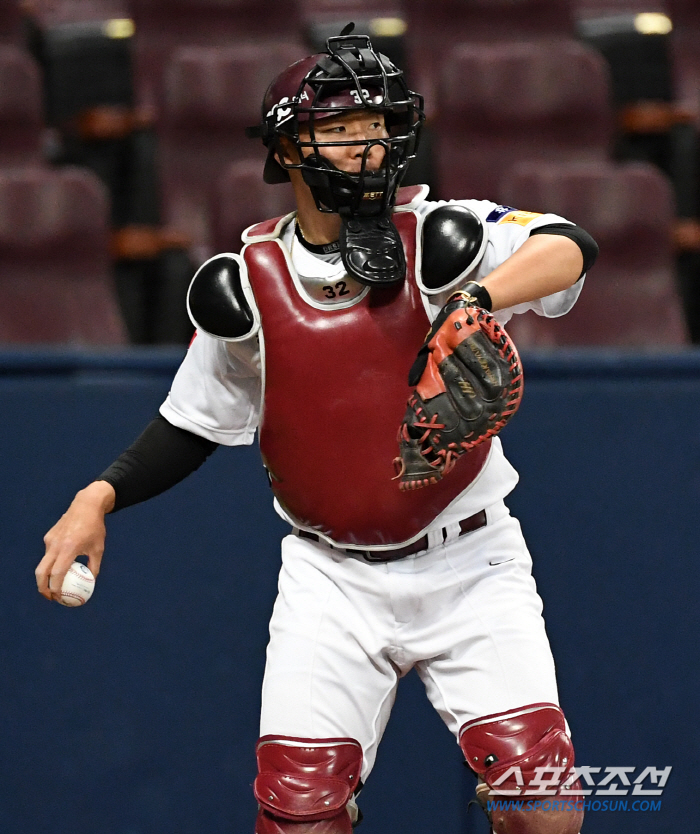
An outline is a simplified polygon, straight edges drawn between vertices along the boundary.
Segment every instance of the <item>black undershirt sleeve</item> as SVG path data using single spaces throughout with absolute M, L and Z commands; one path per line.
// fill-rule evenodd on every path
M 174 426 L 159 415 L 146 428 L 133 444 L 116 459 L 98 478 L 111 484 L 116 491 L 116 500 L 113 512 L 146 500 L 169 489 L 200 467 L 215 450 L 219 444 Z
M 594 265 L 599 251 L 599 247 L 591 235 L 579 226 L 565 223 L 557 223 L 543 226 L 537 228 L 530 233 L 530 236 L 541 234 L 551 234 L 564 236 L 574 241 L 580 247 L 583 257 L 583 267 L 580 278 Z

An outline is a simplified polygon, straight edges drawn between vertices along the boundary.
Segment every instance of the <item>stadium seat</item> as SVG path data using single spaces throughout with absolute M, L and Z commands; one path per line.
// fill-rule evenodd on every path
M 212 247 L 210 205 L 220 174 L 228 164 L 243 159 L 254 160 L 261 172 L 266 154 L 260 141 L 246 138 L 243 129 L 260 121 L 262 98 L 272 77 L 305 53 L 304 47 L 286 40 L 272 44 L 246 44 L 224 48 L 210 47 L 182 47 L 174 54 L 166 75 L 166 100 L 160 137 L 165 219 L 168 224 L 188 233 L 194 241 L 196 261 L 208 255 Z M 245 193 L 237 195 L 239 200 L 246 200 Z
M 555 36 L 566 37 L 572 34 L 572 17 L 567 3 L 560 0 L 467 0 L 411 0 L 405 4 L 409 26 L 416 37 L 428 36 L 435 46 L 441 41 L 448 46 L 459 40 L 493 41 L 518 40 Z
M 332 17 L 340 19 L 341 16 L 351 15 L 346 22 L 353 20 L 352 15 L 359 15 L 366 18 L 374 17 L 380 9 L 384 11 L 391 9 L 395 14 L 403 14 L 406 6 L 406 0 L 298 0 L 297 4 L 302 18 L 306 20 L 322 17 Z
M 698 127 L 700 116 L 700 13 L 696 1 L 674 0 L 575 0 L 578 32 L 585 43 L 599 50 L 609 64 L 613 98 L 617 111 L 618 133 L 614 156 L 620 160 L 648 161 L 658 166 L 673 179 L 677 214 L 686 220 L 686 230 L 678 239 L 681 248 L 687 248 L 689 239 L 696 250 L 700 241 L 700 228 L 697 223 L 689 236 L 690 221 L 697 216 L 700 205 L 698 186 Z M 694 43 L 690 21 L 694 16 L 696 21 Z
M 113 289 L 108 256 L 108 205 L 106 193 L 97 179 L 90 173 L 76 169 L 54 170 L 40 167 L 0 170 L 0 343 L 120 344 L 125 342 L 125 335 Z
M 666 13 L 669 0 L 568 0 L 575 17 L 592 19 L 594 18 L 635 13 L 652 13 L 657 12 Z
M 296 208 L 291 186 L 286 184 L 269 185 L 263 182 L 261 175 L 261 167 L 258 161 L 248 160 L 241 160 L 230 165 L 224 170 L 217 184 L 213 208 L 214 252 L 238 252 L 241 247 L 241 235 L 245 228 L 263 220 L 286 214 Z
M 157 114 L 164 99 L 164 72 L 175 50 L 184 46 L 229 46 L 233 44 L 253 41 L 265 43 L 284 39 L 297 40 L 301 33 L 296 3 L 286 0 L 268 0 L 263 4 L 255 0 L 131 0 L 130 4 L 136 25 L 136 73 L 139 98 L 143 105 L 154 108 Z
M 439 195 L 490 198 L 496 193 L 503 170 L 521 160 L 604 160 L 609 152 L 613 126 L 606 67 L 602 58 L 594 51 L 572 40 L 554 42 L 545 50 L 535 42 L 504 44 L 462 44 L 455 46 L 442 64 L 438 116 L 434 119 L 436 162 Z
M 690 108 L 695 116 L 696 124 L 700 126 L 700 6 L 696 0 L 668 0 L 668 7 L 674 26 L 671 38 L 677 94 L 680 101 Z
M 41 153 L 42 131 L 43 122 L 42 117 L 41 85 L 38 67 L 28 55 L 16 47 L 4 44 L 0 49 L 0 166 L 22 165 L 39 161 Z
M 25 0 L 22 4 L 29 44 L 40 64 L 36 64 L 24 53 L 0 51 L 0 171 L 2 212 L 13 221 L 31 215 L 32 237 L 25 239 L 12 224 L 0 230 L 3 314 L 0 318 L 0 338 L 7 341 L 75 342 L 117 344 L 126 340 L 113 289 L 108 222 L 109 208 L 103 188 L 92 174 L 74 169 L 51 170 L 42 166 L 42 132 L 45 122 L 61 129 L 52 132 L 52 159 L 64 163 L 68 160 L 92 167 L 103 175 L 110 170 L 98 141 L 104 137 L 82 133 L 83 116 L 104 105 L 118 105 L 130 100 L 129 77 L 125 86 L 117 71 L 130 63 L 125 39 L 131 34 L 126 0 Z M 109 99 L 116 86 L 119 96 L 127 86 L 124 99 Z M 84 139 L 90 147 L 90 155 L 79 152 Z M 118 180 L 126 180 L 121 169 Z
M 23 0 L 22 5 L 23 13 L 28 17 L 38 22 L 43 26 L 54 26 L 68 23 L 96 21 L 102 21 L 112 19 L 125 19 L 129 17 L 129 0 Z
M 593 235 L 600 247 L 598 262 L 587 277 L 583 293 L 573 310 L 561 319 L 547 319 L 531 313 L 517 317 L 508 328 L 519 346 L 597 345 L 632 346 L 643 348 L 687 344 L 688 336 L 676 281 L 672 233 L 674 211 L 672 190 L 667 178 L 654 167 L 643 163 L 551 163 L 521 163 L 505 175 L 499 196 L 506 204 L 533 211 L 551 211 L 579 224 Z
M 412 83 L 425 97 L 428 115 L 433 115 L 436 90 L 438 65 L 458 42 L 494 42 L 535 40 L 539 41 L 573 37 L 574 23 L 568 4 L 558 0 L 411 0 L 405 4 L 408 27 L 406 35 Z
M 13 43 L 19 42 L 20 34 L 20 25 L 19 2 L 16 0 L 5 0 L 0 5 L 0 43 L 6 42 Z

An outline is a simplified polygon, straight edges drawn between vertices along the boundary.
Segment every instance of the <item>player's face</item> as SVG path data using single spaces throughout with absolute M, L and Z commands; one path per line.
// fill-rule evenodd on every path
M 367 110 L 341 114 L 315 120 L 314 125 L 315 140 L 318 144 L 337 142 L 350 142 L 355 141 L 363 143 L 338 146 L 329 145 L 320 149 L 323 156 L 339 169 L 349 173 L 359 173 L 361 169 L 367 141 L 388 139 L 388 135 L 383 114 Z M 367 158 L 367 170 L 377 170 L 381 167 L 385 154 L 385 148 L 380 144 L 373 144 L 370 148 Z M 310 133 L 307 126 L 301 125 L 300 130 L 300 138 L 302 142 L 310 142 Z M 302 150 L 305 156 L 312 154 L 314 149 L 303 146 Z

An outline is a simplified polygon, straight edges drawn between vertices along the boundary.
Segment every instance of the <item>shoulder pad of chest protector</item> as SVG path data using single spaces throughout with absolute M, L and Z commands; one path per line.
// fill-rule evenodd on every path
M 488 240 L 487 226 L 476 213 L 465 206 L 454 204 L 440 206 L 429 213 L 424 219 L 421 232 L 421 261 L 418 282 L 421 289 L 428 294 L 433 294 L 451 289 L 459 284 L 478 264 L 482 259 Z
M 251 337 L 257 331 L 259 323 L 254 307 L 250 302 L 248 296 L 250 292 L 245 263 L 239 255 L 231 254 L 220 254 L 203 263 L 192 280 L 187 294 L 187 309 L 191 320 L 198 329 L 225 341 L 235 341 Z

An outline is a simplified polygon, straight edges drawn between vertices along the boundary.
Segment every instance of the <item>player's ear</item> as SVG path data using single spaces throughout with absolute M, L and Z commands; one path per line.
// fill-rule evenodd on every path
M 283 167 L 287 164 L 298 164 L 300 161 L 298 151 L 294 144 L 285 136 L 281 136 L 277 143 L 274 156 L 278 163 Z

